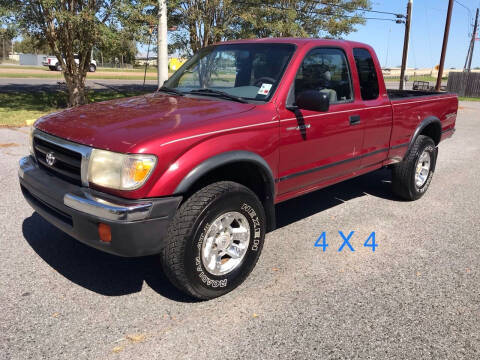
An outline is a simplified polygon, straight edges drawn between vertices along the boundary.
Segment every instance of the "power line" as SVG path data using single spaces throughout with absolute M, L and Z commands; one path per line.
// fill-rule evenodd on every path
M 404 20 L 373 17 L 366 17 L 358 15 L 353 15 L 339 14 L 322 12 L 321 10 L 312 10 L 310 11 L 320 15 L 327 16 L 334 16 L 348 18 L 360 18 L 369 20 L 390 21 L 398 23 L 403 23 Z M 242 1 L 242 3 L 246 5 L 250 5 L 256 7 L 266 7 L 277 10 L 287 11 L 292 10 L 299 11 L 295 8 L 280 7 L 267 4 L 263 4 L 253 3 Z M 354 11 L 356 10 L 352 10 L 352 12 Z M 393 14 L 396 15 L 398 14 Z
M 460 2 L 461 1 L 454 0 L 455 2 L 456 3 L 461 6 L 468 11 L 468 25 L 467 23 L 468 28 L 467 32 L 470 36 L 470 26 L 472 25 L 473 21 L 473 15 L 471 9 Z
M 468 11 L 471 18 L 473 17 L 471 9 L 466 6 L 460 2 L 456 0 L 454 0 L 455 2 L 456 3 L 464 8 Z
M 364 8 L 359 7 L 359 8 L 352 9 L 346 5 L 329 3 L 324 1 L 319 0 L 321 1 L 313 1 L 321 5 L 334 7 L 341 8 L 350 12 L 358 11 L 375 13 L 392 15 L 396 16 L 398 18 L 405 18 L 405 15 L 402 14 L 383 11 L 375 10 Z

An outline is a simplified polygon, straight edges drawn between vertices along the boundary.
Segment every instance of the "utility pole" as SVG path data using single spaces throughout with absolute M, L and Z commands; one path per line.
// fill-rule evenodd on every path
M 399 89 L 403 91 L 404 85 L 405 71 L 406 69 L 408 57 L 409 40 L 411 23 L 411 19 L 413 0 L 409 0 L 407 6 L 407 12 L 405 26 L 404 45 L 403 50 L 401 70 L 400 77 L 400 82 Z
M 454 0 L 449 0 L 445 28 L 443 42 L 438 72 L 436 86 L 436 91 L 439 91 L 441 87 L 442 78 L 443 74 L 445 58 L 448 41 L 452 12 Z
M 469 48 L 466 61 L 465 63 L 464 70 L 465 71 L 469 73 L 471 70 L 471 64 L 473 56 L 474 47 L 477 36 L 478 20 L 479 14 L 479 10 L 477 7 L 473 31 L 472 33 L 472 37 Z
M 158 19 L 157 42 L 157 71 L 158 87 L 163 86 L 164 81 L 168 79 L 168 42 L 167 35 L 168 37 L 167 28 L 167 5 L 166 0 L 158 0 Z

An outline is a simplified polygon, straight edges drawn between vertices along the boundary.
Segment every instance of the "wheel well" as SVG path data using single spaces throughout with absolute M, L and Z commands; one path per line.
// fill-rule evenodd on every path
M 441 137 L 441 125 L 437 122 L 431 122 L 431 123 L 424 127 L 419 134 L 420 135 L 424 135 L 430 137 L 435 143 L 435 145 L 438 145 L 440 141 Z
M 210 184 L 221 181 L 230 181 L 242 184 L 254 192 L 262 203 L 264 207 L 267 220 L 267 231 L 273 230 L 275 226 L 275 212 L 273 202 L 273 179 L 269 179 L 269 177 L 261 167 L 249 161 L 238 161 L 219 166 L 211 170 L 198 179 L 187 191 L 184 195 L 184 201 L 200 189 Z

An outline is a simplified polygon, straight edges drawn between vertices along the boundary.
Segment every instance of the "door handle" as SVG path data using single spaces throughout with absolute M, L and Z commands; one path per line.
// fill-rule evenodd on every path
M 359 124 L 361 120 L 360 115 L 352 115 L 349 117 L 349 121 L 350 125 L 355 125 Z
M 286 129 L 287 131 L 294 130 L 305 130 L 311 127 L 311 124 L 303 124 L 305 125 L 300 125 L 296 127 L 290 127 Z

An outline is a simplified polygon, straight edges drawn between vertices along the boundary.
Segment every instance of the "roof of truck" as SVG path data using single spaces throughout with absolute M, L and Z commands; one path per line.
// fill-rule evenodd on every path
M 298 45 L 304 45 L 313 42 L 318 43 L 324 45 L 335 45 L 348 44 L 351 46 L 369 46 L 363 43 L 345 40 L 337 39 L 311 38 L 302 38 L 286 37 L 281 38 L 261 38 L 249 39 L 233 40 L 217 43 L 218 44 L 243 43 L 288 43 Z

